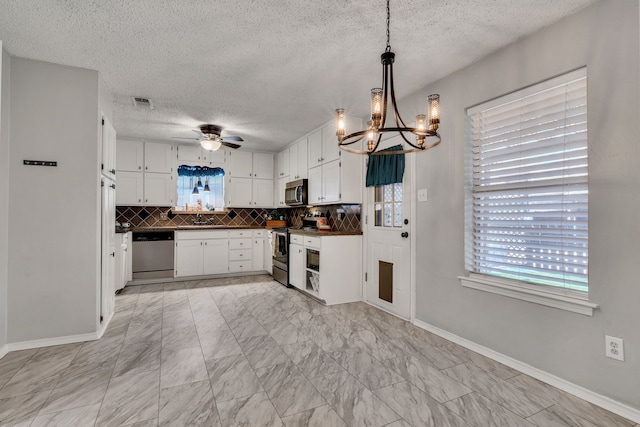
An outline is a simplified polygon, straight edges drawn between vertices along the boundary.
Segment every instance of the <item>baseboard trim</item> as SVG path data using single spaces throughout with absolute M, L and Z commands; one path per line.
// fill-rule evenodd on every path
M 448 340 L 519 371 L 582 399 L 619 415 L 640 424 L 640 410 L 627 405 L 592 391 L 513 358 L 505 355 L 427 323 L 417 319 L 412 323 L 417 326 Z
M 87 333 L 89 334 L 84 334 L 51 338 L 28 341 L 25 341 L 13 343 L 8 343 L 5 347 L 8 352 L 22 350 L 45 347 L 80 342 L 91 341 L 99 339 L 98 334 L 96 333 Z M 0 350 L 0 355 L 4 356 L 1 351 Z
M 8 352 L 7 345 L 2 345 L 4 346 L 0 347 L 0 359 L 2 359 Z

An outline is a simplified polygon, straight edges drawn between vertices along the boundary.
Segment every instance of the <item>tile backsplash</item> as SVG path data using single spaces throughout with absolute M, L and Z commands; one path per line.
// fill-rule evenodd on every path
M 134 227 L 157 227 L 187 225 L 192 225 L 196 219 L 197 213 L 191 214 L 171 214 L 168 208 L 164 207 L 116 206 L 116 221 L 121 223 L 128 222 Z M 235 226 L 266 227 L 266 218 L 271 211 L 270 209 L 255 209 L 251 208 L 243 209 L 239 208 L 237 209 L 230 209 L 224 213 L 210 214 L 202 214 L 205 220 L 212 218 L 215 225 Z M 168 214 L 165 219 L 160 218 L 163 214 Z
M 302 219 L 305 215 L 322 216 L 327 217 L 332 231 L 340 231 L 345 232 L 362 231 L 360 215 L 361 205 L 339 205 L 277 209 L 281 212 L 284 211 L 288 226 L 302 226 Z M 116 221 L 120 223 L 129 222 L 132 227 L 158 227 L 190 225 L 196 220 L 196 214 L 172 214 L 168 208 L 164 207 L 116 206 Z M 244 208 L 233 208 L 221 213 L 211 214 L 207 213 L 203 214 L 204 219 L 213 218 L 213 225 L 257 227 L 261 228 L 266 226 L 266 219 L 273 209 Z

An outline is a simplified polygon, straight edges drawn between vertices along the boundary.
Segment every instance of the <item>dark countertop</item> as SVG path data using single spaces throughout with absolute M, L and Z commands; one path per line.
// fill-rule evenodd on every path
M 124 228 L 116 227 L 115 232 L 117 234 L 123 234 L 128 232 L 133 230 L 130 229 L 132 228 Z
M 179 226 L 171 225 L 169 226 L 139 227 L 132 227 L 130 231 L 139 232 L 169 231 L 187 231 L 196 230 L 200 231 L 205 230 L 221 230 L 244 229 L 262 229 L 265 227 L 249 226 L 235 226 L 213 225 L 215 226 L 207 225 L 197 225 Z
M 289 229 L 289 234 L 294 234 L 312 236 L 319 236 L 317 237 L 326 236 L 340 236 L 359 235 L 363 235 L 362 231 L 323 231 L 311 230 L 293 229 Z

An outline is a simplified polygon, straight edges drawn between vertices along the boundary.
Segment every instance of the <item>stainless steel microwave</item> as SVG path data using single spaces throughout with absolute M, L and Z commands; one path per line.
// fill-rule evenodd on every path
M 285 187 L 285 204 L 288 206 L 294 206 L 307 205 L 308 200 L 307 197 L 307 191 L 308 179 L 301 179 L 294 181 L 288 182 Z

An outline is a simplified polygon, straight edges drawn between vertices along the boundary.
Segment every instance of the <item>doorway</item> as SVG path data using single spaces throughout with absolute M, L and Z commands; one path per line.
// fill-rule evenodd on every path
M 412 232 L 412 200 L 413 188 L 412 184 L 413 156 L 406 155 L 403 182 L 399 183 L 366 188 L 365 219 L 366 234 L 365 253 L 365 301 L 375 306 L 408 320 L 412 318 Z M 382 148 L 400 143 L 400 137 L 394 137 L 382 142 Z

